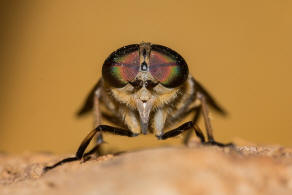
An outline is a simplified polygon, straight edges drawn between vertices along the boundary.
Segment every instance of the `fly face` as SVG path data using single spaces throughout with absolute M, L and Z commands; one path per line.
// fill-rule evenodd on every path
M 106 85 L 110 90 L 113 96 L 117 101 L 138 112 L 139 115 L 141 130 L 146 135 L 151 112 L 165 106 L 173 101 L 177 96 L 180 87 L 188 79 L 188 68 L 184 59 L 176 52 L 164 46 L 147 43 L 142 42 L 140 45 L 136 44 L 123 47 L 112 53 L 106 60 L 102 69 L 103 79 Z

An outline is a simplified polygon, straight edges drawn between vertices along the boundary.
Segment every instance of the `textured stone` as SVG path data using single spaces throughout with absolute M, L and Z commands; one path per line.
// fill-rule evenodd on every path
M 29 154 L 18 156 L 14 156 L 2 154 L 0 157 L 0 194 L 128 194 L 157 194 L 161 195 L 165 194 L 169 195 L 184 194 L 212 194 L 216 195 L 235 194 L 245 195 L 262 194 L 292 194 L 292 149 L 278 146 L 243 146 L 232 149 L 227 148 L 223 149 L 211 146 L 192 146 L 192 148 L 180 147 L 174 147 L 160 148 L 124 153 L 116 156 L 108 155 L 92 159 L 83 163 L 77 162 L 68 163 L 54 169 L 44 174 L 41 172 L 44 165 L 53 163 L 64 157 L 46 154 Z

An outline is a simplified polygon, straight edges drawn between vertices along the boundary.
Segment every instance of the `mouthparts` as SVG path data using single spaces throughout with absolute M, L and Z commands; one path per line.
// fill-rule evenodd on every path
M 147 134 L 148 132 L 149 116 L 152 109 L 154 100 L 152 99 L 147 100 L 149 101 L 144 102 L 140 100 L 137 100 L 137 106 L 140 117 L 141 130 L 143 134 Z

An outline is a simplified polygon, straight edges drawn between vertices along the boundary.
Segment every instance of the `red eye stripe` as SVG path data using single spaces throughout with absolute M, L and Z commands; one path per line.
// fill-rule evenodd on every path
M 176 63 L 176 60 L 172 58 L 169 56 L 168 56 L 156 51 L 151 51 L 150 58 L 150 64 L 151 64 L 154 66 L 152 67 L 161 66 L 178 65 Z
M 116 62 L 116 64 L 127 66 L 138 66 L 139 64 L 139 55 L 138 51 L 134 51 L 136 52 L 133 52 L 123 56 L 119 56 L 115 58 L 114 57 L 114 62 Z

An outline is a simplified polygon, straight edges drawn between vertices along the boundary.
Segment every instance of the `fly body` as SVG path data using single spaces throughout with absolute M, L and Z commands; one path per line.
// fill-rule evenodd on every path
M 95 129 L 88 134 L 81 144 L 74 158 L 68 161 L 80 159 L 85 156 L 84 151 L 93 137 L 98 133 L 99 142 L 97 146 L 102 142 L 102 133 L 107 132 L 119 135 L 132 137 L 142 134 L 152 133 L 159 139 L 165 139 L 176 136 L 186 131 L 193 129 L 203 144 L 208 144 L 220 146 L 230 146 L 233 144 L 223 144 L 214 140 L 208 112 L 208 105 L 223 115 L 225 111 L 220 107 L 212 97 L 193 76 L 190 75 L 187 64 L 181 55 L 167 47 L 160 45 L 142 42 L 143 43 L 125 46 L 112 53 L 105 61 L 102 68 L 102 77 L 90 92 L 86 100 L 84 105 L 78 113 L 79 117 L 93 110 L 95 118 Z M 201 113 L 204 119 L 207 135 L 207 140 L 196 123 Z M 193 114 L 193 120 L 182 124 L 176 128 L 166 131 L 169 128 L 183 120 L 188 114 Z M 100 118 L 106 119 L 114 124 L 114 126 L 102 125 Z M 49 169 L 69 160 L 64 158 L 64 160 L 48 168 Z

